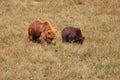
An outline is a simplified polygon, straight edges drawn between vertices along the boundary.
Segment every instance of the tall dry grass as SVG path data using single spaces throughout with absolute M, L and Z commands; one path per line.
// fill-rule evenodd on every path
M 0 0 L 0 80 L 119 80 L 120 78 L 120 21 L 120 5 L 119 0 Z M 52 25 L 57 31 L 57 45 L 48 45 L 46 48 L 37 43 L 33 43 L 29 42 L 27 32 L 28 26 L 32 21 L 38 19 L 45 21 L 50 21 Z M 84 36 L 86 37 L 85 41 L 83 45 L 75 44 L 68 44 L 62 43 L 61 38 L 61 30 L 66 26 L 75 26 L 80 27 L 82 31 Z

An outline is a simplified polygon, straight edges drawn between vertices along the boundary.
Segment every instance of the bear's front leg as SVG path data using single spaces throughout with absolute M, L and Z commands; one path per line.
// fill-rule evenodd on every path
M 56 40 L 52 40 L 51 43 L 54 45 L 56 45 Z
M 40 38 L 40 42 L 43 46 L 47 46 L 47 44 L 46 37 L 44 33 L 42 33 Z
M 74 43 L 74 41 L 75 41 L 73 37 L 68 37 L 68 42 L 70 43 Z

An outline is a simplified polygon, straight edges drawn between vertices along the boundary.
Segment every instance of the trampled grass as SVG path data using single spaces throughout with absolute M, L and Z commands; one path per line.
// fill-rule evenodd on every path
M 119 80 L 120 78 L 120 4 L 119 0 L 0 0 L 0 80 Z M 29 42 L 28 37 L 28 27 L 31 22 L 37 19 L 44 21 L 49 21 L 55 29 L 57 29 L 57 41 L 56 45 L 49 45 L 45 47 L 37 43 L 33 43 Z M 61 38 L 61 30 L 67 26 L 75 26 L 80 27 L 82 32 L 85 37 L 84 45 L 76 44 L 68 44 L 62 43 Z

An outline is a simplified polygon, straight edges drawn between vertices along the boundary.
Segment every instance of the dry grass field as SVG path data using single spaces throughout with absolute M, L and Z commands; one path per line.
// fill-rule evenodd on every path
M 120 0 L 0 0 L 0 80 L 120 80 Z M 57 29 L 57 41 L 56 45 L 49 45 L 45 47 L 40 45 L 41 44 L 29 42 L 28 35 L 28 27 L 31 22 L 38 19 L 44 21 L 49 21 L 55 29 Z M 75 26 L 80 27 L 83 34 L 86 37 L 83 45 L 77 44 L 72 44 L 62 43 L 61 38 L 61 30 L 67 26 Z

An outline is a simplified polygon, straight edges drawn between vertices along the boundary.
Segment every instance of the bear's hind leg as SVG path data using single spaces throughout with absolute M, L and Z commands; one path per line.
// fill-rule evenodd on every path
M 29 41 L 33 41 L 33 36 L 31 35 L 29 35 Z
M 62 42 L 68 42 L 67 37 L 66 36 L 62 36 Z

